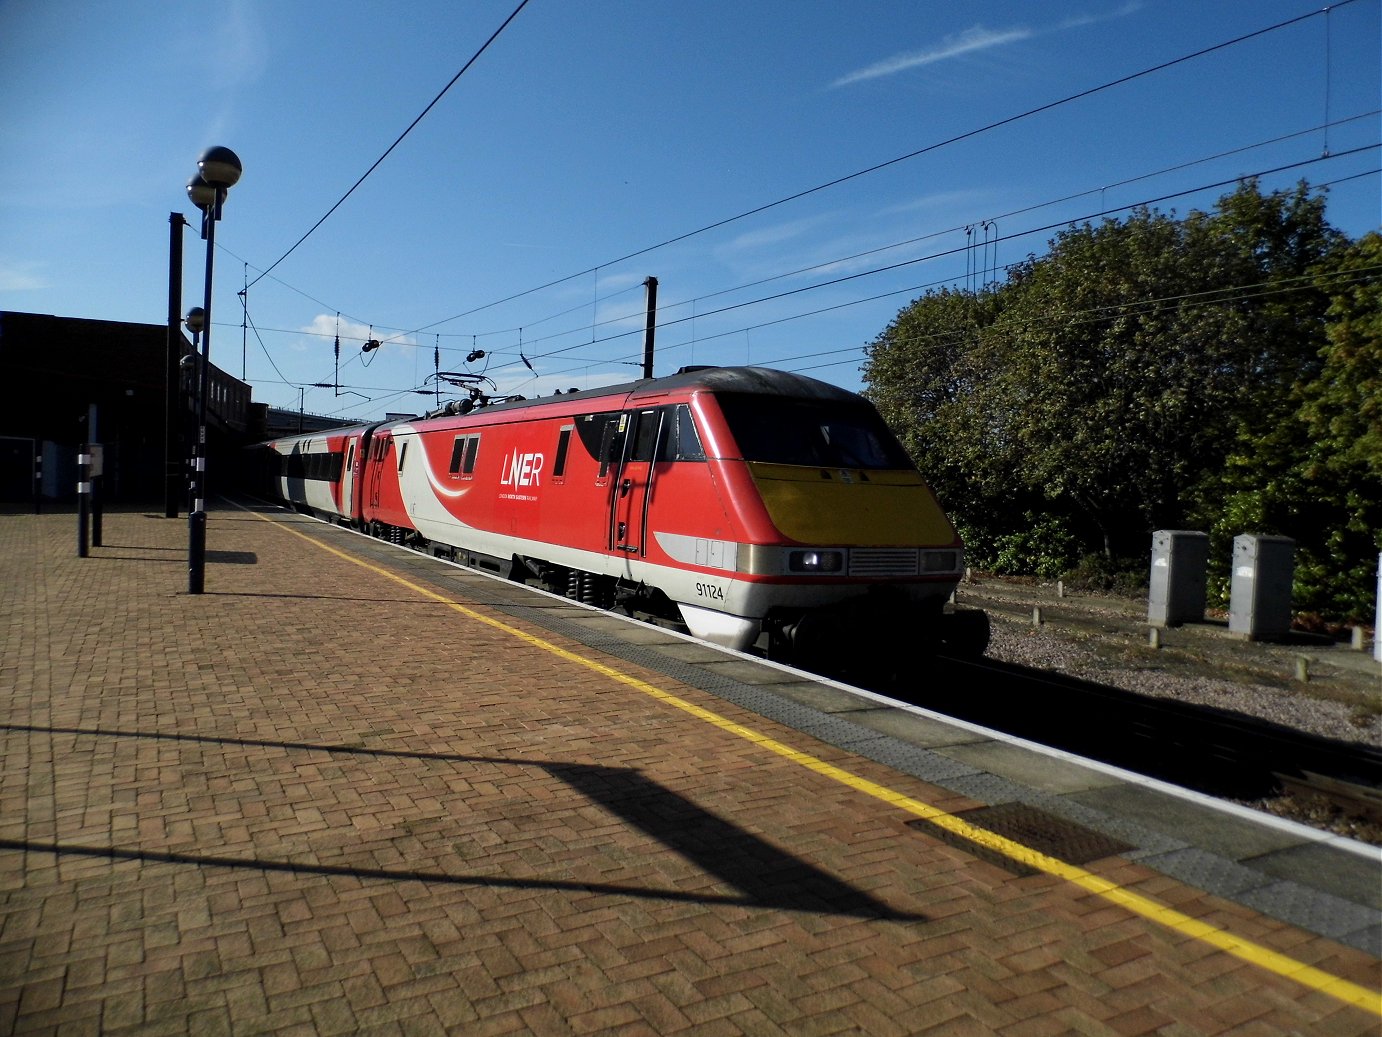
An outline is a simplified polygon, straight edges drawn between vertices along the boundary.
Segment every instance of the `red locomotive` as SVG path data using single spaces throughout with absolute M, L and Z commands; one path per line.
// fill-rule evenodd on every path
M 546 587 L 587 603 L 681 621 L 695 637 L 743 651 L 760 644 L 772 657 L 819 665 L 877 649 L 882 643 L 945 643 L 954 653 L 979 654 L 988 642 L 985 614 L 943 612 L 963 569 L 963 545 L 934 496 L 872 405 L 858 395 L 803 376 L 759 368 L 705 368 L 603 389 L 477 406 L 470 401 L 419 419 L 363 425 L 273 441 L 275 489 L 287 502 L 368 532 L 513 579 L 541 581 Z

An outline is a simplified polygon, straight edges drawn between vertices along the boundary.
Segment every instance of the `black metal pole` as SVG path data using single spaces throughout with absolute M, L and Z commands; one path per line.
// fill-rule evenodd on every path
M 204 218 L 206 246 L 206 258 L 201 361 L 200 365 L 197 409 L 198 423 L 197 438 L 194 448 L 194 510 L 189 516 L 189 594 L 202 594 L 204 589 L 205 549 L 207 516 L 206 509 L 207 404 L 209 392 L 210 346 L 212 323 L 212 291 L 214 256 L 214 237 L 218 204 L 207 207 Z
M 180 432 L 178 417 L 179 373 L 183 338 L 181 330 L 183 245 L 183 227 L 186 221 L 181 213 L 170 213 L 170 248 L 168 330 L 165 360 L 165 481 L 164 493 L 165 518 L 177 518 L 183 458 L 179 444 Z
M 41 514 L 43 484 L 42 467 L 43 458 L 42 447 L 42 441 L 35 439 L 33 476 L 34 482 L 34 515 Z
M 649 276 L 644 282 L 647 300 L 644 350 L 642 376 L 646 379 L 651 379 L 653 375 L 654 342 L 656 322 L 657 289 L 658 285 L 657 278 Z
M 180 403 L 183 409 L 181 436 L 183 449 L 181 461 L 181 488 L 185 492 L 188 515 L 193 511 L 197 487 L 195 477 L 195 445 L 197 437 L 197 392 L 199 383 L 200 349 L 200 333 L 194 329 L 192 336 L 192 352 L 188 359 L 189 363 L 180 371 L 182 396 Z

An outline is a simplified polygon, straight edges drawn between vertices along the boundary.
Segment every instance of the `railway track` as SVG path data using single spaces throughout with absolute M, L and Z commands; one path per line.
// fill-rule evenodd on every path
M 1079 679 L 986 659 L 966 660 L 940 657 L 936 671 L 875 684 L 874 690 L 939 712 L 1224 799 L 1255 800 L 1287 794 L 1317 796 L 1356 816 L 1382 823 L 1382 751 L 1364 745 L 1325 738 L 1226 710 L 1147 696 Z

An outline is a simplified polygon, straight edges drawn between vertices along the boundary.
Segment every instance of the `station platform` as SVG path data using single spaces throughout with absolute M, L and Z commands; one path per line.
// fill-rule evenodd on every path
M 79 559 L 73 514 L 0 514 L 0 1033 L 279 1034 L 1057 1034 L 1376 1034 L 1382 1024 L 1382 850 L 1197 797 L 531 590 L 276 509 L 220 503 L 210 516 L 205 594 L 187 594 L 186 522 L 140 512 L 105 514 L 101 546 Z

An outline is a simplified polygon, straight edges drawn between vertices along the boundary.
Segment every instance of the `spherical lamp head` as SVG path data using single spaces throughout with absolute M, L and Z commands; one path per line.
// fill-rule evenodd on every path
M 205 213 L 216 205 L 217 199 L 217 190 L 205 180 L 199 173 L 189 181 L 186 189 L 191 202 Z
M 195 334 L 200 332 L 204 329 L 205 312 L 202 307 L 192 307 L 186 314 L 185 321 L 186 327 Z
M 214 146 L 205 150 L 198 161 L 198 168 L 203 179 L 214 189 L 227 190 L 238 182 L 242 173 L 242 165 L 237 155 L 231 149 L 221 146 Z

